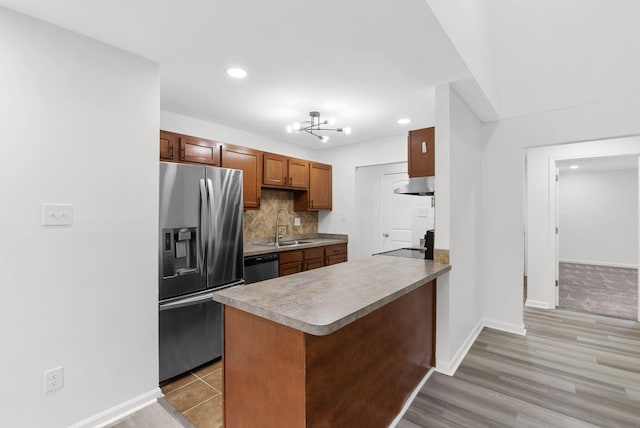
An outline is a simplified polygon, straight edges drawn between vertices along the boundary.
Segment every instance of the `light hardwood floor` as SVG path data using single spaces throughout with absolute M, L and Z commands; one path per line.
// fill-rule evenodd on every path
M 564 310 L 548 310 L 525 308 L 526 336 L 519 336 L 488 329 L 483 330 L 453 377 L 437 374 L 432 375 L 420 392 L 400 423 L 398 428 L 438 427 L 640 427 L 640 323 Z

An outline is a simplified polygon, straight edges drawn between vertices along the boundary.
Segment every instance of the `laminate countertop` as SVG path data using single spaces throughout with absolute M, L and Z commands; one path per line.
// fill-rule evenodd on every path
M 256 283 L 222 290 L 213 294 L 213 299 L 218 302 L 289 327 L 317 336 L 328 335 L 383 306 L 433 280 L 452 269 L 449 264 L 439 264 L 429 260 L 376 255 L 363 259 L 342 263 Z
M 243 253 L 245 257 L 287 251 L 339 244 L 348 243 L 347 235 L 329 234 L 321 234 L 310 238 L 300 237 L 294 237 L 293 240 L 298 240 L 306 243 L 292 246 L 282 246 L 277 248 L 272 245 L 268 245 L 264 243 L 245 243 Z M 288 241 L 291 239 L 282 239 L 282 241 Z

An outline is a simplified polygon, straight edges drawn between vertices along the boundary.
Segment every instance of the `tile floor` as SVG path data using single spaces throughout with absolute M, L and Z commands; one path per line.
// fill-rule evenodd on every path
M 219 359 L 211 363 L 202 366 L 188 373 L 178 377 L 161 386 L 165 399 L 197 428 L 219 428 L 223 426 L 222 417 L 222 361 Z

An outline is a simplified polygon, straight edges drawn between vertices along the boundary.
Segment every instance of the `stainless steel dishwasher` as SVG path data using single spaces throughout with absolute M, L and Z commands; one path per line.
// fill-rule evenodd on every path
M 244 258 L 244 276 L 245 284 L 249 284 L 269 279 L 278 277 L 278 262 L 279 258 L 278 253 L 270 253 L 256 256 L 249 256 Z

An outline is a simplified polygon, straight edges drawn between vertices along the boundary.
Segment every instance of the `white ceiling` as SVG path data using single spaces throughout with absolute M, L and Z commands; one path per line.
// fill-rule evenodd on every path
M 488 0 L 489 26 L 492 32 L 496 75 L 500 104 L 497 109 L 502 118 L 511 117 L 581 105 L 640 93 L 640 0 L 538 0 L 521 1 L 505 0 Z
M 479 52 L 458 43 L 459 52 L 449 38 L 453 29 L 474 40 L 473 28 L 459 23 L 455 29 L 455 14 L 446 15 L 446 7 L 462 7 L 453 2 L 429 0 L 378 1 L 228 0 L 162 0 L 0 0 L 1 5 L 55 24 L 158 62 L 161 67 L 161 108 L 312 148 L 320 148 L 405 134 L 407 130 L 434 125 L 434 84 L 465 81 L 496 82 L 488 91 L 498 95 L 487 97 L 499 118 L 524 115 L 640 93 L 640 26 L 635 22 L 640 15 L 640 2 L 633 0 L 538 0 L 534 1 L 486 0 L 485 14 L 477 19 L 488 21 L 476 28 L 488 28 L 489 58 L 481 58 L 494 76 L 473 76 L 466 64 L 477 63 Z M 292 121 L 305 119 L 311 110 L 319 110 L 324 118 L 336 117 L 336 126 L 351 126 L 352 135 L 330 134 L 331 140 L 325 145 L 307 134 L 287 134 L 283 129 Z M 233 80 L 224 73 L 229 66 L 241 66 L 250 73 L 244 81 Z M 446 19 L 447 34 L 428 5 L 428 1 Z M 395 122 L 402 117 L 410 117 L 414 122 L 402 127 Z M 467 94 L 463 94 L 472 108 L 479 104 Z

